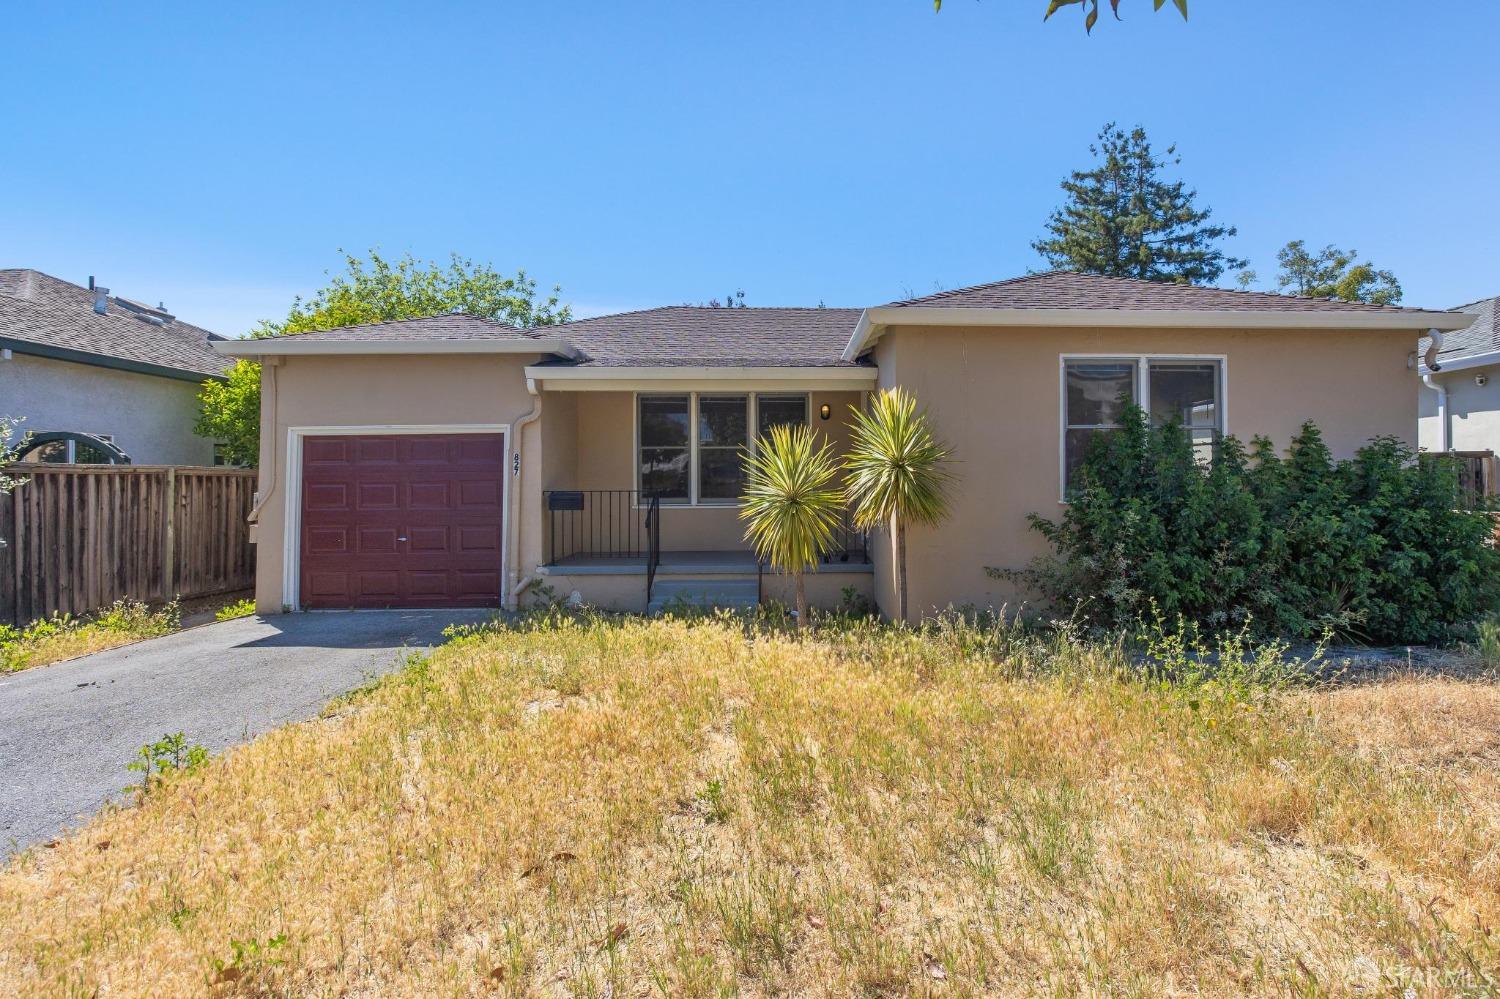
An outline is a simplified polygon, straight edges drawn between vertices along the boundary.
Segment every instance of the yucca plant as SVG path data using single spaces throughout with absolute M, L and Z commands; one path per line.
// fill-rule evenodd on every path
M 893 566 L 897 575 L 899 619 L 907 620 L 908 598 L 905 531 L 909 524 L 937 524 L 946 514 L 948 488 L 954 477 L 946 465 L 951 460 L 951 450 L 934 436 L 925 411 L 918 411 L 914 396 L 899 387 L 882 391 L 872 398 L 868 412 L 851 406 L 853 418 L 850 448 L 844 464 L 847 471 L 845 491 L 855 524 L 866 531 L 888 523 L 892 540 Z
M 739 516 L 748 523 L 744 534 L 762 560 L 793 578 L 799 631 L 808 618 L 804 573 L 816 566 L 821 555 L 832 547 L 843 500 L 834 483 L 839 468 L 829 444 L 818 445 L 809 426 L 777 425 L 757 442 L 757 450 L 746 457 L 746 485 Z

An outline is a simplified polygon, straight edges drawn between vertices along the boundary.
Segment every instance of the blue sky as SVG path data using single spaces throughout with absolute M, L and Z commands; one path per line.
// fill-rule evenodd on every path
M 1190 24 L 1144 0 L 1122 0 L 1123 23 L 1104 19 L 1090 38 L 1070 11 L 1042 25 L 1043 0 L 948 0 L 939 16 L 927 0 L 574 2 L 28 3 L 7 12 L 0 84 L 9 100 L 0 139 L 0 266 L 31 266 L 83 283 L 91 273 L 121 295 L 164 302 L 182 317 L 233 336 L 319 285 L 342 247 L 442 257 L 452 250 L 557 284 L 582 315 L 711 298 L 742 287 L 750 304 L 862 305 L 1024 273 L 1041 263 L 1029 246 L 1103 121 L 1144 125 L 1158 145 L 1179 144 L 1183 174 L 1238 236 L 1229 246 L 1270 278 L 1276 248 L 1292 237 L 1353 247 L 1402 279 L 1407 304 L 1444 307 L 1500 292 L 1500 60 L 1500 4 L 1314 0 L 1193 0 Z

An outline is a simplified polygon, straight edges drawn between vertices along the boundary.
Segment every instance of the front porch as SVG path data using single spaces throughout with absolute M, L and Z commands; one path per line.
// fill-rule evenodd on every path
M 769 599 L 789 602 L 790 580 L 763 564 L 738 535 L 737 506 L 714 507 L 714 529 L 707 532 L 695 519 L 702 509 L 643 500 L 635 490 L 546 490 L 543 495 L 546 561 L 536 569 L 539 577 L 555 589 L 576 592 L 582 600 L 617 609 L 642 609 L 654 612 L 676 603 L 751 608 Z M 873 573 L 866 534 L 854 528 L 846 515 L 835 537 L 835 543 L 808 579 L 823 605 L 836 604 L 847 586 L 868 597 Z M 678 547 L 705 538 L 721 543 L 739 541 L 740 547 Z M 672 535 L 673 523 L 683 527 L 682 536 Z
M 860 405 L 863 383 L 824 375 L 792 381 L 726 379 L 716 386 L 701 372 L 681 383 L 629 389 L 591 382 L 587 390 L 543 377 L 540 451 L 542 470 L 535 525 L 539 552 L 531 573 L 558 596 L 619 610 L 653 610 L 674 602 L 738 606 L 791 599 L 791 581 L 758 562 L 745 538 L 739 497 L 743 489 L 742 456 L 775 424 L 806 424 L 839 455 L 848 451 L 851 410 Z M 826 607 L 839 604 L 846 586 L 868 594 L 874 587 L 868 540 L 845 515 L 809 586 L 811 600 Z

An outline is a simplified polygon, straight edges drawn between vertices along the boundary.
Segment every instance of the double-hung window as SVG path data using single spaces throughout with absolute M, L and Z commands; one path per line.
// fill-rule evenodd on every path
M 697 399 L 697 500 L 701 502 L 733 502 L 743 493 L 742 451 L 749 443 L 749 397 L 745 395 L 699 395 Z
M 691 396 L 685 395 L 640 396 L 638 413 L 639 457 L 639 487 L 642 497 L 659 496 L 664 500 L 685 502 L 690 499 L 691 467 L 690 426 Z
M 746 393 L 682 393 L 678 394 L 641 394 L 637 404 L 638 450 L 638 486 L 642 499 L 658 496 L 665 504 L 722 505 L 735 503 L 744 492 L 744 450 L 755 447 L 755 439 L 768 433 L 772 426 L 808 423 L 808 396 Z
M 1200 462 L 1206 463 L 1212 459 L 1213 447 L 1224 428 L 1223 361 L 1218 358 L 1115 357 L 1064 357 L 1063 367 L 1062 485 L 1064 499 L 1075 486 L 1078 470 L 1096 437 L 1119 429 L 1126 405 L 1139 404 L 1145 409 L 1153 426 L 1162 426 L 1175 418 L 1189 434 Z

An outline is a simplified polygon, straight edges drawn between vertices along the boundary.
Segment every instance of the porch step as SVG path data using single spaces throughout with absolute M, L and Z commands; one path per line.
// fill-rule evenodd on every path
M 653 587 L 652 597 L 647 612 L 655 615 L 672 606 L 688 605 L 695 607 L 741 609 L 754 607 L 758 604 L 759 588 L 756 576 L 733 576 L 704 579 L 675 580 L 658 576 Z

